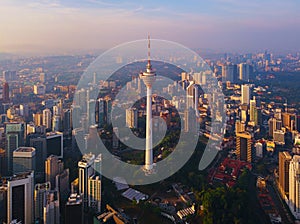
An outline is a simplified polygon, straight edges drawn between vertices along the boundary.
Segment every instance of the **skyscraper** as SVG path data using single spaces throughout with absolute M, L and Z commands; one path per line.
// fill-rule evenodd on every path
M 40 182 L 44 182 L 45 174 L 45 162 L 47 158 L 47 149 L 46 138 L 44 135 L 36 134 L 32 134 L 28 136 L 29 140 L 29 146 L 35 148 L 36 159 L 36 163 L 35 178 Z
M 43 211 L 43 218 L 44 224 L 56 224 L 60 223 L 60 209 L 59 196 L 59 192 L 56 190 L 51 190 L 46 193 L 46 202 Z
M 101 180 L 99 176 L 95 175 L 92 176 L 88 178 L 88 206 L 98 213 L 101 212 Z
M 76 194 L 71 194 L 65 207 L 65 224 L 83 223 L 83 205 L 81 196 Z
M 8 172 L 10 175 L 13 171 L 13 151 L 17 149 L 18 147 L 23 146 L 24 146 L 24 123 L 7 123 L 5 127 L 6 139 L 6 155 L 8 163 Z
M 130 128 L 137 128 L 138 121 L 138 117 L 137 110 L 136 108 L 128 108 L 130 109 L 126 109 L 126 126 Z
M 148 37 L 148 61 L 146 69 L 146 72 L 141 72 L 140 76 L 147 88 L 147 95 L 146 116 L 146 139 L 145 160 L 145 167 L 144 167 L 146 172 L 152 172 L 153 170 L 153 159 L 152 138 L 152 86 L 155 81 L 156 77 L 156 74 L 152 67 L 150 59 L 150 37 Z
M 247 132 L 239 132 L 241 133 L 236 133 L 236 154 L 239 160 L 243 161 L 252 162 L 254 158 L 253 157 L 252 146 L 251 139 L 251 135 Z
M 52 114 L 50 110 L 50 109 L 47 108 L 43 110 L 43 120 L 42 124 L 48 129 L 51 129 L 52 125 L 51 127 L 52 118 Z
M 249 85 L 242 85 L 241 88 L 241 104 L 249 105 L 250 99 L 250 89 Z
M 253 67 L 250 65 L 245 63 L 241 63 L 240 65 L 239 63 L 239 78 L 240 80 L 248 82 L 251 75 L 253 71 Z
M 286 151 L 282 152 L 279 152 L 279 186 L 280 192 L 282 195 L 283 196 L 287 195 L 288 197 L 289 189 L 289 167 L 292 156 Z
M 232 83 L 235 83 L 237 80 L 238 75 L 237 70 L 237 65 L 231 64 L 226 64 L 228 65 L 223 65 L 222 68 L 222 82 L 225 83 L 228 81 Z
M 52 190 L 53 189 L 55 189 L 56 185 L 56 176 L 62 172 L 63 170 L 63 162 L 60 160 L 59 160 L 57 156 L 53 155 L 50 155 L 45 162 L 45 176 L 46 182 L 50 182 Z
M 3 94 L 2 92 L 3 97 L 3 101 L 4 103 L 8 103 L 10 101 L 9 94 L 9 84 L 6 82 L 4 82 L 3 85 Z
M 34 208 L 35 214 L 35 221 L 39 221 L 42 222 L 43 220 L 43 213 L 44 207 L 46 204 L 46 198 L 48 193 L 51 189 L 51 185 L 50 182 L 45 182 L 47 183 L 40 183 L 35 185 L 34 190 L 34 200 L 35 210 Z
M 8 199 L 7 207 L 8 205 L 7 214 L 7 223 L 11 223 L 11 221 L 16 220 L 20 221 L 25 224 L 31 224 L 33 221 L 33 187 L 34 179 L 33 181 L 34 175 L 32 171 L 27 173 L 22 173 L 14 176 L 7 181 L 7 201 Z
M 83 203 L 85 208 L 87 208 L 88 204 L 88 181 L 91 176 L 94 175 L 94 171 L 93 164 L 95 159 L 95 155 L 91 154 L 86 154 L 82 157 L 81 161 L 78 162 L 79 174 L 79 194 L 82 195 L 83 199 Z
M 59 132 L 50 132 L 46 134 L 47 153 L 47 156 L 54 155 L 58 156 L 59 158 L 63 158 L 63 133 Z
M 300 217 L 300 171 L 300 156 L 298 155 L 294 155 L 290 163 L 289 170 L 289 206 L 291 211 L 298 220 Z
M 35 148 L 31 147 L 18 147 L 13 153 L 13 172 L 14 174 L 22 172 L 35 171 L 36 167 L 36 152 Z

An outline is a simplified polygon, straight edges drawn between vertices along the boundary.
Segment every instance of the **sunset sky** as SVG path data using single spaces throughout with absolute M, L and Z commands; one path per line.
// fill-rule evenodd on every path
M 63 53 L 81 50 L 107 49 L 128 41 L 146 38 L 149 32 L 153 38 L 175 41 L 192 48 L 200 48 L 232 52 L 254 52 L 266 49 L 279 52 L 300 50 L 300 1 L 296 0 L 212 0 L 208 1 L 190 0 L 173 1 L 167 0 L 142 0 L 136 1 L 104 0 L 0 0 L 0 52 L 19 53 Z

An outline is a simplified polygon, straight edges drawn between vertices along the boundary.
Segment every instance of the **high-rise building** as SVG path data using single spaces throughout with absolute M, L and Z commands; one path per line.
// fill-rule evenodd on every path
M 27 173 L 22 173 L 14 176 L 10 178 L 7 182 L 7 201 L 8 199 L 7 206 L 7 223 L 11 223 L 13 220 L 17 220 L 25 224 L 31 224 L 34 218 L 33 215 L 33 196 L 34 172 L 29 172 Z
M 283 145 L 285 144 L 285 132 L 282 130 L 275 130 L 273 133 L 273 138 L 274 142 L 278 144 Z
M 60 204 L 65 204 L 67 200 L 70 193 L 69 176 L 69 169 L 64 169 L 62 172 L 56 175 L 56 182 L 55 186 L 59 193 L 59 198 Z
M 249 85 L 242 85 L 241 88 L 241 104 L 249 105 L 250 99 L 250 89 Z
M 7 166 L 6 153 L 4 149 L 0 148 L 0 176 L 5 176 L 7 172 Z
M 291 211 L 298 220 L 300 217 L 300 156 L 295 154 L 290 162 L 289 171 L 289 206 Z
M 2 94 L 3 98 L 3 102 L 6 103 L 10 102 L 9 93 L 9 84 L 6 82 L 4 82 L 3 85 L 3 92 Z
M 103 127 L 105 120 L 105 106 L 104 108 L 105 104 L 105 100 L 103 98 L 99 98 L 98 100 L 97 98 L 96 105 L 96 115 L 95 119 L 97 124 L 98 124 L 99 127 Z
M 57 156 L 53 155 L 50 155 L 45 162 L 45 176 L 46 182 L 50 182 L 51 184 L 51 188 L 54 189 L 56 188 L 56 176 L 62 172 L 64 168 L 63 162 L 60 160 L 59 160 Z
M 280 192 L 282 195 L 283 196 L 287 195 L 288 198 L 289 190 L 289 168 L 292 157 L 287 151 L 283 151 L 285 152 L 279 152 L 279 188 Z
M 269 135 L 271 137 L 273 137 L 275 129 L 276 130 L 277 130 L 276 126 L 277 124 L 277 120 L 274 118 L 270 118 L 268 121 Z
M 251 75 L 252 75 L 253 71 L 253 67 L 250 65 L 245 63 L 241 63 L 240 65 L 239 63 L 239 79 L 243 81 L 247 81 L 248 82 Z
M 79 174 L 79 194 L 82 195 L 83 203 L 85 208 L 87 208 L 88 204 L 88 181 L 90 177 L 94 175 L 94 170 L 93 166 L 95 158 L 95 155 L 91 154 L 84 154 L 81 160 L 81 161 L 78 162 Z
M 41 126 L 43 121 L 43 117 L 42 113 L 38 113 L 40 112 L 33 114 L 33 120 L 35 125 L 37 126 Z
M 152 137 L 152 86 L 154 83 L 156 79 L 156 74 L 152 67 L 150 59 L 150 38 L 148 38 L 148 62 L 146 68 L 146 72 L 144 72 L 140 73 L 140 77 L 143 81 L 146 86 L 147 90 L 147 94 L 146 115 L 146 139 L 145 160 L 145 167 L 144 167 L 146 172 L 152 172 L 153 170 L 153 158 Z
M 35 207 L 34 220 L 40 222 L 38 223 L 42 223 L 43 221 L 43 214 L 44 208 L 46 204 L 47 195 L 50 190 L 51 190 L 51 186 L 50 182 L 45 182 L 47 183 L 40 183 L 35 185 L 34 190 L 34 205 Z
M 112 141 L 112 145 L 113 149 L 118 149 L 120 145 L 119 138 L 118 139 L 119 133 L 118 127 L 113 127 L 113 132 Z
M 71 110 L 69 109 L 65 110 L 63 112 L 63 128 L 64 134 L 68 135 L 70 134 L 72 129 L 71 118 Z
M 256 103 L 255 98 L 254 100 L 250 100 L 250 110 L 249 108 L 250 116 L 250 121 L 254 121 L 256 119 L 254 118 L 255 116 Z
M 138 116 L 137 109 L 135 108 L 128 108 L 130 109 L 126 109 L 126 127 L 133 128 L 137 128 L 138 122 Z
M 35 176 L 36 180 L 37 180 L 40 182 L 44 182 L 45 174 L 45 162 L 47 158 L 47 149 L 46 138 L 44 135 L 36 134 L 32 134 L 28 136 L 29 142 L 29 146 L 35 148 L 36 163 Z
M 17 81 L 18 77 L 17 76 L 17 72 L 15 71 L 3 71 L 3 78 L 5 82 L 8 82 Z
M 99 176 L 93 175 L 95 176 L 91 176 L 88 180 L 88 206 L 93 209 L 96 213 L 100 213 L 101 211 L 101 180 Z
M 56 190 L 52 190 L 46 193 L 46 202 L 43 211 L 43 223 L 46 224 L 56 224 L 60 223 L 60 209 L 59 196 L 59 192 Z
M 52 118 L 52 131 L 55 132 L 61 131 L 61 125 L 62 121 L 61 120 L 61 116 L 59 115 L 54 115 Z
M 44 95 L 46 92 L 46 86 L 43 84 L 39 83 L 39 84 L 34 85 L 33 93 L 36 95 Z
M 52 118 L 52 114 L 50 110 L 50 109 L 47 108 L 43 110 L 43 123 L 42 121 L 43 127 L 44 125 L 47 129 L 51 129 L 52 125 L 51 127 Z
M 235 132 L 238 133 L 246 131 L 245 130 L 245 123 L 246 122 L 242 121 L 237 120 L 235 124 Z
M 13 172 L 14 174 L 22 172 L 35 171 L 36 167 L 36 152 L 35 148 L 31 147 L 18 147 L 13 153 Z
M 17 149 L 18 147 L 23 146 L 24 146 L 24 123 L 8 123 L 5 125 L 6 141 L 6 155 L 8 163 L 8 174 L 11 174 L 13 171 L 13 151 Z
M 239 160 L 243 161 L 252 162 L 254 158 L 252 149 L 251 136 L 248 132 L 239 132 L 241 133 L 236 133 L 236 154 Z
M 46 137 L 47 151 L 47 156 L 54 155 L 58 156 L 59 158 L 63 158 L 63 133 L 59 132 L 48 132 L 50 133 L 46 133 Z
M 29 114 L 29 109 L 28 104 L 20 104 L 20 115 L 24 117 L 25 119 L 28 118 Z
M 81 196 L 78 194 L 71 194 L 65 207 L 65 224 L 83 223 L 83 205 Z
M 101 177 L 102 163 L 102 154 L 100 154 L 95 158 L 94 163 L 94 169 L 95 175 L 100 176 L 100 180 L 102 176 Z
M 0 186 L 0 223 L 6 223 L 7 221 L 7 186 Z
M 233 83 L 237 82 L 238 74 L 237 69 L 237 65 L 231 64 L 226 64 L 228 65 L 223 65 L 222 68 L 222 82 L 225 83 L 228 81 L 232 83 Z

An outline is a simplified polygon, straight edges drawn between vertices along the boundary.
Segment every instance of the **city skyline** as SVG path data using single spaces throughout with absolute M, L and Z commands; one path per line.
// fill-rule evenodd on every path
M 150 30 L 153 39 L 163 39 L 178 42 L 191 48 L 197 48 L 210 49 L 222 52 L 229 51 L 253 52 L 266 49 L 279 52 L 298 51 L 300 47 L 297 40 L 300 34 L 298 28 L 300 19 L 297 10 L 300 3 L 293 1 L 260 1 L 242 2 L 235 0 L 215 0 L 207 2 L 200 2 L 192 0 L 185 2 L 132 1 L 128 2 L 87 0 L 83 1 L 73 1 L 65 0 L 23 1 L 17 0 L 13 1 L 3 0 L 0 4 L 0 18 L 3 22 L 0 46 L 3 53 L 60 54 L 71 53 L 75 51 L 86 51 L 102 49 L 108 49 L 124 42 L 145 38 Z

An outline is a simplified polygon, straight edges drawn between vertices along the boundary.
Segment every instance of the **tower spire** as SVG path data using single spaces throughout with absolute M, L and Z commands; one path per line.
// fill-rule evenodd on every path
M 147 69 L 151 70 L 152 66 L 151 67 L 150 54 L 150 35 L 148 35 L 148 60 Z

